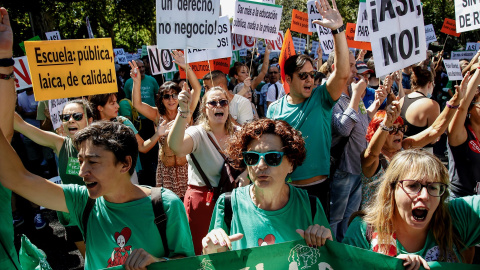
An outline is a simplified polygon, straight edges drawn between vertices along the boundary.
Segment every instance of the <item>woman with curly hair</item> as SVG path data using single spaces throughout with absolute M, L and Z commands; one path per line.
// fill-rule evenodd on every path
M 301 165 L 306 156 L 305 143 L 300 133 L 283 120 L 263 119 L 244 125 L 242 130 L 236 133 L 230 142 L 226 152 L 234 160 L 236 169 L 246 169 L 252 184 L 235 189 L 231 194 L 229 205 L 225 201 L 225 195 L 221 195 L 215 207 L 210 226 L 210 232 L 202 239 L 203 253 L 207 254 L 226 251 L 232 248 L 236 250 L 295 240 L 304 238 L 310 247 L 319 247 L 324 245 L 327 239 L 333 240 L 329 225 L 320 201 L 316 197 L 310 198 L 307 192 L 288 184 L 288 175 L 293 172 L 295 168 Z M 231 217 L 225 218 L 226 211 L 231 212 Z M 311 211 L 314 206 L 317 211 Z M 226 220 L 230 220 L 228 225 Z
M 188 176 L 188 166 L 186 156 L 176 156 L 168 146 L 167 141 L 167 137 L 171 127 L 176 117 L 179 103 L 178 96 L 182 89 L 176 82 L 165 82 L 160 88 L 155 100 L 156 107 L 151 106 L 141 100 L 141 76 L 137 76 L 135 72 L 138 68 L 135 61 L 131 61 L 130 64 L 133 72 L 130 74 L 133 80 L 132 101 L 135 108 L 144 116 L 154 122 L 160 136 L 158 141 L 159 145 L 158 162 L 156 174 L 156 186 L 161 186 L 171 190 L 183 200 L 187 188 Z M 193 113 L 197 105 L 200 96 L 201 86 L 195 74 L 189 68 L 187 75 L 195 94 L 188 110 Z M 186 65 L 184 57 L 181 52 L 175 50 L 171 53 L 176 62 L 181 68 L 186 69 Z M 185 128 L 193 123 L 191 119 Z
M 358 247 L 402 259 L 406 269 L 419 269 L 420 265 L 429 270 L 428 261 L 460 262 L 464 261 L 461 251 L 480 243 L 480 196 L 463 197 L 449 201 L 449 177 L 447 169 L 438 158 L 428 152 L 417 149 L 409 149 L 396 154 L 390 164 L 379 187 L 374 203 L 368 206 L 364 218 L 356 217 L 350 225 L 343 242 Z

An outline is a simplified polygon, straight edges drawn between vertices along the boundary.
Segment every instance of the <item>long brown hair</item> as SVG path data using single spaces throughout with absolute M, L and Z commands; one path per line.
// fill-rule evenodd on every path
M 207 131 L 211 131 L 211 128 L 209 124 L 209 121 L 206 114 L 206 107 L 207 97 L 212 93 L 216 91 L 221 91 L 224 95 L 226 99 L 228 96 L 226 92 L 222 87 L 216 86 L 207 91 L 203 97 L 202 100 L 200 107 L 200 114 L 197 121 L 199 123 L 196 123 L 200 125 Z M 234 130 L 234 125 L 228 110 L 229 107 L 227 107 L 227 111 L 228 115 L 227 119 L 225 123 L 225 130 L 226 128 L 228 134 L 233 134 Z

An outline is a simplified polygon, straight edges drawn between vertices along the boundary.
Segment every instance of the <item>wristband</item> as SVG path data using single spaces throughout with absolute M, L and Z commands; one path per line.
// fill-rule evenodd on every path
M 393 130 L 393 127 L 389 127 L 385 126 L 385 125 L 382 121 L 380 124 L 380 128 L 384 131 L 385 131 L 389 132 Z
M 335 30 L 331 30 L 332 34 L 334 35 L 342 32 L 345 31 L 346 27 L 344 23 L 343 25 Z
M 180 116 L 181 117 L 185 119 L 187 118 L 190 112 L 191 111 L 181 111 L 180 107 L 177 108 L 179 109 L 177 109 Z
M 0 59 L 0 67 L 9 67 L 14 65 L 15 61 L 14 62 L 13 58 L 4 58 Z
M 448 108 L 453 109 L 458 109 L 459 107 L 459 105 L 454 106 L 449 104 L 447 101 L 446 105 Z
M 13 78 L 14 79 L 15 77 L 13 72 L 10 74 L 1 74 L 0 72 L 0 79 L 8 80 Z

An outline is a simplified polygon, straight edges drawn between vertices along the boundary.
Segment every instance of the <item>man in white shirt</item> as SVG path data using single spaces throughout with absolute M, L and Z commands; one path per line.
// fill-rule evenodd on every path
M 232 117 L 238 125 L 242 125 L 245 123 L 253 120 L 253 112 L 252 107 L 249 100 L 242 96 L 235 94 L 231 93 L 228 89 L 228 81 L 225 74 L 219 70 L 215 70 L 210 73 L 207 73 L 203 78 L 203 85 L 206 92 L 211 88 L 218 86 L 222 88 L 226 91 L 229 102 L 229 112 Z
M 277 64 L 274 64 L 269 67 L 268 73 L 270 80 L 270 84 L 267 91 L 267 95 L 266 99 L 267 103 L 267 108 L 273 102 L 281 98 L 285 95 L 285 92 L 283 86 L 279 80 L 280 76 L 280 72 L 279 68 Z

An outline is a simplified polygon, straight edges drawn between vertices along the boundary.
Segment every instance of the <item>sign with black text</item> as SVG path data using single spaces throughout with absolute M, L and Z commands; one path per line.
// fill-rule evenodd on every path
M 232 26 L 232 33 L 266 39 L 275 39 L 279 30 L 280 23 L 282 12 L 282 6 L 264 3 L 255 2 L 243 0 L 239 0 L 235 2 L 235 11 Z
M 464 59 L 471 60 L 476 53 L 476 51 L 452 51 L 451 54 L 451 59 L 460 59 L 458 60 Z
M 309 0 L 307 3 L 307 7 L 308 19 L 309 23 L 308 24 L 308 31 L 313 32 L 314 32 L 318 29 L 317 28 L 318 25 L 313 23 L 314 20 L 322 20 L 322 17 L 318 11 L 316 7 L 315 2 L 317 0 Z
M 68 101 L 67 97 L 62 99 L 53 99 L 48 101 L 48 105 L 50 116 L 54 131 L 55 130 L 62 126 L 62 121 L 60 117 L 63 111 L 63 109 Z
M 456 29 L 457 33 L 475 30 L 480 28 L 480 1 L 476 0 L 455 0 L 455 9 L 456 25 Z
M 377 77 L 383 76 L 400 69 L 425 60 L 426 56 L 426 47 L 425 32 L 422 8 L 420 0 L 412 0 L 408 1 L 398 0 L 367 0 L 367 11 L 369 18 L 369 23 L 370 40 L 375 63 L 375 69 Z
M 369 27 L 369 23 L 367 11 L 366 6 L 366 0 L 360 0 L 359 7 L 357 15 L 357 20 L 354 38 L 354 41 L 370 42 L 370 41 L 369 34 L 370 36 Z
M 148 46 L 147 47 L 148 54 L 151 70 L 152 75 L 162 74 L 174 71 L 177 71 L 176 66 L 173 61 L 174 60 L 171 55 L 170 50 L 166 49 L 158 49 L 156 45 Z
M 45 33 L 47 40 L 61 40 L 60 34 L 59 31 L 53 31 L 51 32 L 47 32 Z
M 426 44 L 428 48 L 428 44 L 433 42 L 437 40 L 434 28 L 432 24 L 428 24 L 430 25 L 425 25 L 425 34 Z
M 458 58 L 457 60 L 448 60 L 444 59 L 443 61 L 445 66 L 448 77 L 450 81 L 459 80 L 463 80 L 462 72 L 461 71 L 459 62 Z
M 468 51 L 476 51 L 480 50 L 480 43 L 476 42 L 467 42 L 465 50 Z
M 317 33 L 319 37 L 319 41 L 321 45 L 322 49 L 325 54 L 330 54 L 334 49 L 334 43 L 333 36 L 331 32 L 331 29 L 324 27 L 320 25 L 317 25 Z

